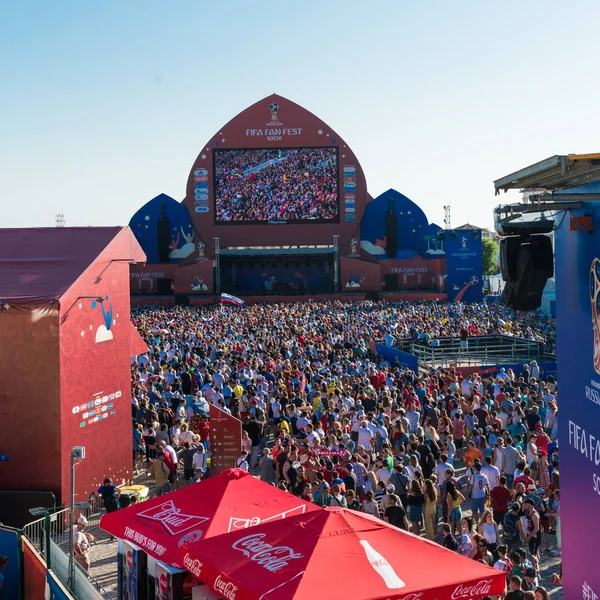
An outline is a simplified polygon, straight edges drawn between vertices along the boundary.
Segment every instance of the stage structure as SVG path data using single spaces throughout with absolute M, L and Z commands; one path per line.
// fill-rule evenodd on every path
M 368 192 L 364 172 L 356 156 L 338 133 L 303 107 L 275 94 L 250 106 L 225 125 L 203 146 L 191 167 L 182 203 L 162 193 L 140 208 L 130 221 L 130 226 L 148 258 L 147 264 L 131 267 L 131 295 L 159 297 L 185 303 L 226 292 L 241 296 L 354 295 L 401 294 L 406 291 L 445 299 L 447 264 L 443 229 L 430 221 L 416 204 L 392 188 L 373 199 Z
M 70 502 L 69 455 L 74 446 L 85 446 L 86 458 L 76 468 L 75 501 L 85 501 L 107 476 L 120 483 L 132 477 L 131 396 L 130 357 L 147 352 L 147 347 L 130 321 L 129 267 L 131 262 L 144 262 L 146 258 L 129 228 L 64 227 L 39 229 L 0 229 L 0 399 L 0 416 L 4 434 L 0 443 L 0 487 L 4 490 L 53 492 L 58 505 Z

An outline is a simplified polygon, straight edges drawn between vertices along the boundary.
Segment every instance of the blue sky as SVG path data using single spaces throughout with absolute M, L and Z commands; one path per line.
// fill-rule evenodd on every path
M 224 123 L 252 103 L 275 91 L 311 110 L 344 137 L 362 163 L 372 196 L 394 187 L 418 203 L 432 221 L 442 224 L 444 203 L 452 205 L 452 224 L 492 225 L 492 208 L 500 202 L 520 200 L 516 192 L 495 199 L 492 180 L 551 155 L 599 151 L 600 112 L 597 108 L 600 88 L 594 69 L 600 46 L 597 30 L 600 6 L 597 1 L 509 0 L 498 2 L 433 0 L 429 1 L 222 1 L 7 1 L 0 3 L 0 192 L 2 199 L 2 226 L 50 226 L 56 212 L 64 211 L 68 225 L 124 224 L 144 202 L 162 192 L 182 200 L 189 170 L 201 147 Z

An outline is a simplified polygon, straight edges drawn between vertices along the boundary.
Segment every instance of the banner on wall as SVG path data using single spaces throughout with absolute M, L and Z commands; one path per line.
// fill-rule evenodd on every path
M 600 598 L 600 572 L 595 552 L 582 552 L 582 548 L 597 548 L 598 528 L 592 525 L 589 516 L 597 513 L 600 502 L 600 241 L 598 236 L 578 231 L 569 231 L 569 226 L 565 225 L 557 230 L 555 262 L 557 309 L 558 376 L 561 388 L 569 391 L 568 400 L 560 404 L 561 510 L 563 563 L 563 586 L 565 598 Z M 571 211 L 572 216 L 593 215 L 594 229 L 600 231 L 600 217 L 596 214 L 592 203 L 584 203 L 583 208 Z
M 210 403 L 209 408 L 210 438 L 211 462 L 211 475 L 217 474 L 223 470 L 235 467 L 235 463 L 241 452 L 241 421 Z
M 2 577 L 2 585 L 0 588 L 2 598 L 21 598 L 21 580 L 20 576 L 21 560 L 19 544 L 19 533 L 15 530 L 3 527 L 0 527 L 0 574 Z
M 446 270 L 447 276 L 446 289 L 449 300 L 470 303 L 483 301 L 483 283 L 482 242 L 480 230 L 451 230 L 445 232 L 446 262 Z

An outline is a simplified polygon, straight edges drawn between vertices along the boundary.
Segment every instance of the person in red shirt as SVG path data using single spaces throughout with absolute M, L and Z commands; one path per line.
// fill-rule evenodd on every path
M 541 452 L 548 455 L 548 444 L 550 443 L 550 439 L 544 431 L 541 423 L 536 423 L 536 438 L 535 442 L 538 448 L 538 454 Z
M 210 428 L 210 423 L 206 417 L 202 417 L 200 421 L 197 426 L 197 432 L 203 445 L 207 451 L 209 450 Z
M 513 500 L 512 494 L 507 485 L 507 480 L 505 476 L 500 476 L 498 485 L 497 485 L 491 490 L 490 494 L 492 505 L 494 520 L 498 527 L 502 526 L 504 517 L 507 512 L 509 507 Z
M 523 483 L 525 489 L 529 491 L 530 486 L 536 489 L 534 480 L 530 477 L 531 471 L 529 467 L 524 467 L 523 474 L 513 480 L 513 488 L 515 488 L 519 483 Z

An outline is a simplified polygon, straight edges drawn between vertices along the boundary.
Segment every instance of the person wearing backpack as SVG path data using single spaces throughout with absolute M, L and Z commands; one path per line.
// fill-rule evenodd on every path
M 332 496 L 329 505 L 331 507 L 337 507 L 348 508 L 347 503 L 346 497 L 341 493 L 341 488 L 339 484 L 334 484 L 331 488 Z
M 407 504 L 407 499 L 409 480 L 408 476 L 405 474 L 403 465 L 396 464 L 389 479 L 389 484 L 394 485 L 395 493 L 398 496 L 403 507 L 406 508 Z
M 511 509 L 504 517 L 503 524 L 503 542 L 508 548 L 509 555 L 514 551 L 522 547 L 522 539 L 523 535 L 522 524 L 520 515 L 521 509 L 520 503 L 516 502 L 512 504 Z

